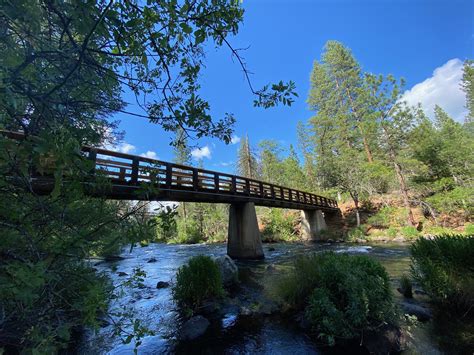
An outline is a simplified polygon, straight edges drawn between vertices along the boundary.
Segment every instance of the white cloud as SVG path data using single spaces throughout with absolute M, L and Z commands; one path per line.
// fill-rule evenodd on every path
M 201 148 L 196 148 L 191 151 L 191 154 L 194 159 L 198 160 L 203 158 L 207 158 L 210 159 L 211 157 L 211 151 L 208 145 L 205 146 Z
M 236 144 L 240 142 L 241 140 L 241 138 L 236 135 L 233 135 L 231 138 L 231 144 Z
M 226 162 L 221 162 L 220 165 L 224 167 L 230 166 L 234 164 L 234 163 L 233 161 L 230 161 Z
M 124 142 L 125 143 L 115 144 L 107 144 L 103 146 L 103 148 L 109 150 L 123 153 L 128 154 L 130 154 L 136 151 L 136 147 L 134 145 Z
M 145 153 L 140 154 L 140 156 L 152 159 L 159 159 L 156 152 L 152 151 L 148 151 Z
M 466 115 L 465 102 L 465 93 L 460 89 L 460 84 L 463 72 L 463 63 L 459 58 L 454 58 L 434 70 L 433 75 L 422 82 L 415 85 L 404 93 L 403 98 L 411 105 L 421 104 L 426 114 L 433 119 L 435 105 L 439 105 L 453 118 L 459 121 L 463 121 Z

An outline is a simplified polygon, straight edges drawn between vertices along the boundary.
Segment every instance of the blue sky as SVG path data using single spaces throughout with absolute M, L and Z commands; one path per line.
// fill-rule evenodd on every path
M 441 104 L 455 119 L 462 120 L 465 111 L 463 94 L 458 90 L 463 59 L 474 58 L 474 1 L 368 0 L 361 1 L 337 0 L 316 1 L 304 0 L 243 0 L 245 11 L 244 22 L 238 35 L 229 39 L 235 48 L 249 47 L 243 54 L 251 73 L 254 87 L 259 88 L 270 82 L 293 80 L 296 84 L 299 97 L 292 107 L 279 107 L 266 110 L 252 107 L 253 98 L 237 63 L 233 62 L 229 51 L 225 48 L 216 49 L 212 46 L 206 46 L 207 65 L 201 76 L 202 89 L 201 94 L 211 103 L 211 113 L 217 118 L 230 111 L 237 119 L 234 132 L 238 138 L 247 134 L 255 147 L 261 139 L 275 139 L 287 147 L 292 143 L 296 145 L 296 125 L 299 120 L 306 121 L 312 114 L 307 108 L 306 99 L 309 88 L 309 76 L 314 59 L 319 59 L 326 40 L 339 40 L 349 47 L 365 71 L 395 75 L 406 79 L 407 87 L 406 99 L 412 103 L 421 102 L 430 115 L 434 103 Z M 121 120 L 120 128 L 126 132 L 124 141 L 117 149 L 136 154 L 144 154 L 164 160 L 172 160 L 172 150 L 169 145 L 171 133 L 163 131 L 160 126 L 149 123 L 144 119 L 118 114 L 114 118 Z M 214 170 L 233 172 L 238 144 L 226 145 L 213 138 L 190 142 L 196 147 L 200 147 L 205 167 Z M 133 102 L 132 98 L 125 94 L 126 101 Z M 135 107 L 131 106 L 127 109 L 132 112 Z

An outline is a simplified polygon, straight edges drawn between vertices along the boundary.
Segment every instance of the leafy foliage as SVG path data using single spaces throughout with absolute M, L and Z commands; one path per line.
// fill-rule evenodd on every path
M 401 293 L 402 293 L 404 297 L 409 298 L 413 298 L 412 284 L 411 280 L 409 276 L 405 274 L 403 274 L 400 279 L 399 285 Z
M 271 208 L 267 210 L 265 214 L 263 214 L 261 218 L 264 228 L 262 232 L 262 236 L 264 241 L 291 241 L 297 239 L 296 229 L 297 219 L 295 215 L 287 211 L 280 209 Z
M 474 304 L 474 237 L 458 235 L 456 236 L 438 236 L 431 240 L 421 238 L 415 241 L 411 247 L 411 252 L 413 261 L 412 272 L 415 279 L 430 296 L 437 306 L 441 308 L 449 308 L 452 312 L 456 311 L 466 316 L 473 317 L 472 311 Z
M 178 270 L 176 277 L 176 282 L 172 289 L 173 297 L 178 304 L 189 309 L 193 310 L 200 306 L 202 302 L 210 298 L 217 297 L 221 297 L 224 293 L 219 267 L 214 260 L 208 256 L 200 255 L 191 258 L 186 265 L 181 266 Z
M 386 322 L 393 322 L 396 316 L 388 275 L 380 263 L 366 256 L 355 256 L 328 252 L 300 258 L 296 261 L 294 270 L 281 281 L 278 287 L 280 297 L 291 305 L 298 308 L 304 308 L 306 316 L 320 339 L 332 346 L 339 339 L 349 339 L 361 336 L 365 330 L 375 329 Z

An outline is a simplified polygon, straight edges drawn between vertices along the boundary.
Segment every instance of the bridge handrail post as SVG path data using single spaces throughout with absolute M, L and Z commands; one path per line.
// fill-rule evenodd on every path
M 300 194 L 299 190 L 296 190 L 296 196 L 297 194 L 296 198 L 297 196 L 297 202 L 300 203 L 301 202 L 300 199 Z
M 236 176 L 232 176 L 231 179 L 231 193 L 234 194 L 235 194 L 237 189 L 236 186 Z
M 95 175 L 96 167 L 97 154 L 97 150 L 92 148 L 91 148 L 88 155 L 88 159 L 92 161 L 93 162 L 93 166 L 90 171 L 90 175 Z
M 131 182 L 133 184 L 137 184 L 138 180 L 139 164 L 139 159 L 138 157 L 134 157 L 132 163 Z
M 196 192 L 199 188 L 199 180 L 198 169 L 194 168 L 193 169 L 193 188 Z
M 271 196 L 273 200 L 274 198 L 275 200 L 275 190 L 273 185 L 270 185 Z
M 214 179 L 215 191 L 218 192 L 219 192 L 219 175 L 218 173 L 214 173 Z
M 259 193 L 261 198 L 265 197 L 264 196 L 263 182 L 259 181 Z
M 166 176 L 165 185 L 167 189 L 171 188 L 172 176 L 172 165 L 169 163 L 167 163 L 166 166 Z
M 246 193 L 249 197 L 251 193 L 250 190 L 250 183 L 249 179 L 245 179 Z
M 288 189 L 289 200 L 291 203 L 293 199 L 292 194 L 292 189 Z
M 284 200 L 284 192 L 283 187 L 280 186 L 280 199 L 283 200 Z

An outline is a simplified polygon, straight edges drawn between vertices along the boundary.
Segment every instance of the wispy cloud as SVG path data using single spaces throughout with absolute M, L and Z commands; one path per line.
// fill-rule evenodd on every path
M 211 151 L 208 145 L 205 146 L 201 148 L 196 148 L 191 151 L 191 155 L 194 159 L 198 160 L 204 158 L 210 159 L 211 157 Z
M 220 162 L 220 164 L 218 165 L 225 167 L 232 166 L 234 163 L 234 161 L 230 161 L 226 162 Z
M 134 145 L 124 142 L 111 148 L 113 149 L 112 150 L 128 154 L 130 154 L 136 151 L 136 147 Z
M 453 118 L 461 122 L 466 117 L 465 100 L 465 94 L 461 89 L 460 85 L 463 72 L 463 63 L 459 58 L 454 58 L 434 70 L 433 75 L 422 82 L 417 84 L 405 92 L 403 98 L 411 105 L 416 105 L 420 103 L 428 117 L 433 118 L 435 105 L 439 105 Z
M 233 135 L 231 138 L 231 144 L 238 144 L 241 140 L 241 138 L 236 135 Z
M 156 152 L 152 151 L 148 151 L 145 153 L 140 154 L 140 156 L 152 159 L 159 159 L 159 157 L 158 157 Z

